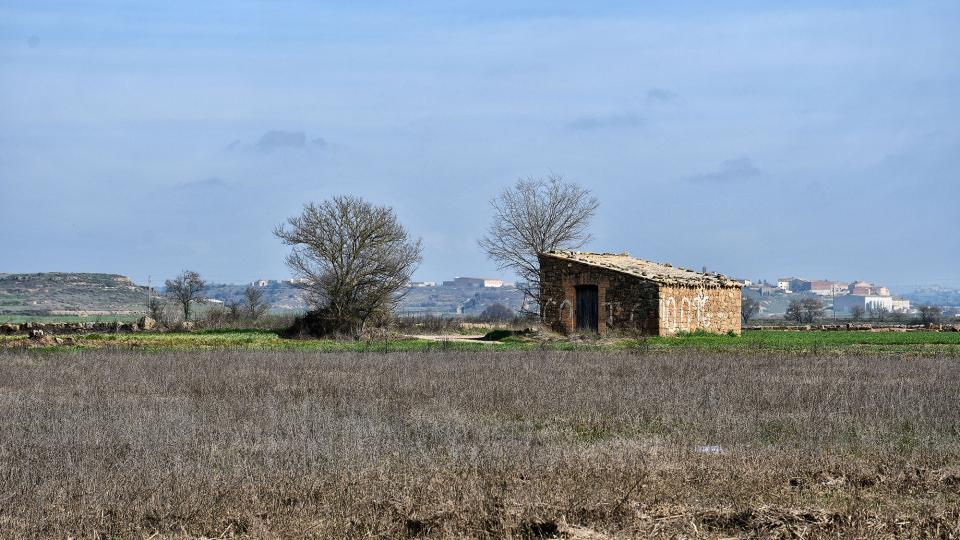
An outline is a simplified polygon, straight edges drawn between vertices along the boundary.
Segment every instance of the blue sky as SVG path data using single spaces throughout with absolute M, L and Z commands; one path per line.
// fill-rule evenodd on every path
M 101 271 L 160 280 L 188 267 L 217 282 L 287 277 L 282 248 L 270 229 L 309 201 L 349 192 L 392 207 L 425 248 L 419 279 L 440 279 L 455 275 L 505 275 L 475 247 L 490 217 L 487 200 L 518 177 L 559 173 L 594 190 L 601 202 L 591 247 L 754 279 L 791 275 L 837 279 L 862 278 L 897 285 L 941 283 L 960 287 L 960 47 L 960 5 L 955 2 L 670 2 L 658 7 L 633 3 L 533 3 L 459 2 L 412 3 L 362 2 L 104 2 L 0 2 L 0 228 L 8 236 L 0 255 L 0 272 Z

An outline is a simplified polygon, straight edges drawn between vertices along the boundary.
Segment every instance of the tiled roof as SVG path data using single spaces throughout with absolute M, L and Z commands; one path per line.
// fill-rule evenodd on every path
M 703 273 L 676 267 L 666 263 L 660 263 L 634 258 L 626 254 L 600 253 L 568 251 L 549 251 L 540 255 L 561 259 L 611 270 L 635 276 L 658 283 L 668 285 L 700 285 L 716 287 L 742 287 L 743 284 L 724 275 L 716 273 Z

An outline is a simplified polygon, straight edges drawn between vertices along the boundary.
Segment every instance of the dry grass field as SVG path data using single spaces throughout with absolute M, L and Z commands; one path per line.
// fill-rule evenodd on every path
M 286 339 L 277 330 L 255 329 L 218 329 L 189 332 L 75 333 L 45 336 L 41 339 L 31 339 L 25 330 L 13 335 L 0 335 L 0 349 L 29 349 L 51 353 L 68 353 L 82 350 L 109 349 L 158 352 L 214 350 L 286 351 L 359 353 L 378 352 L 435 352 L 495 350 L 536 352 L 546 350 L 610 352 L 623 351 L 641 352 L 694 351 L 733 353 L 777 354 L 852 355 L 880 355 L 944 357 L 960 357 L 960 332 L 784 331 L 750 331 L 738 336 L 697 333 L 666 337 L 569 338 L 550 334 L 532 337 L 523 335 L 491 336 L 493 341 L 472 340 L 459 333 L 433 336 L 440 339 L 421 339 L 396 335 L 358 340 L 318 339 Z M 491 328 L 461 328 L 459 330 L 482 335 Z
M 720 538 L 959 537 L 960 528 L 960 365 L 956 358 L 679 351 L 614 352 L 592 351 L 329 353 L 302 351 L 167 351 L 91 350 L 56 353 L 0 350 L 0 534 L 6 538 L 59 537 L 116 538 L 247 537 L 393 538 L 414 537 Z

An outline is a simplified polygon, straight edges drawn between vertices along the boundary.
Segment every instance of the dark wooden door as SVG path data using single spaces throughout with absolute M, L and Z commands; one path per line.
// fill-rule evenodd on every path
M 583 331 L 598 332 L 599 307 L 598 296 L 598 288 L 594 285 L 576 286 L 576 327 L 578 331 Z

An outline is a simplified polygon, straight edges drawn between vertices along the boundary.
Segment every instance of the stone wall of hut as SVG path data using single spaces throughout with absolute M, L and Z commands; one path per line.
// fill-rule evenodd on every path
M 730 288 L 665 285 L 625 273 L 549 256 L 540 258 L 543 319 L 545 323 L 555 331 L 567 334 L 576 333 L 576 286 L 581 285 L 595 285 L 598 289 L 599 315 L 598 327 L 601 335 L 617 332 L 647 335 L 672 335 L 682 331 L 695 331 L 699 329 L 715 333 L 740 332 L 740 288 Z
M 700 330 L 708 332 L 725 334 L 732 331 L 738 335 L 741 331 L 741 290 L 736 287 L 726 287 L 686 285 L 664 285 L 659 288 L 658 311 L 659 335 L 672 335 L 682 332 L 692 332 Z

